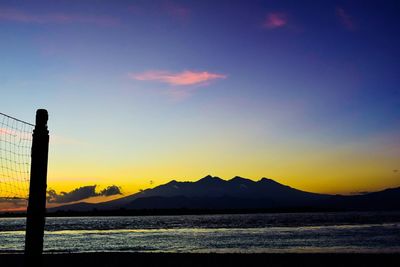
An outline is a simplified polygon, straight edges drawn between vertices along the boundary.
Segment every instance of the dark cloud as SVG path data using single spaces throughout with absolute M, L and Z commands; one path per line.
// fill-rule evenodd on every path
M 99 196 L 109 196 L 122 194 L 120 187 L 115 185 L 111 185 L 104 189 L 99 192 L 96 192 L 96 185 L 91 186 L 85 186 L 77 188 L 69 192 L 60 192 L 59 194 L 54 190 L 51 189 L 47 191 L 47 201 L 50 203 L 65 203 L 77 201 L 92 197 Z
M 109 186 L 100 192 L 100 195 L 106 196 L 110 196 L 115 195 L 122 194 L 121 189 L 120 187 L 115 185 L 110 185 L 112 186 Z

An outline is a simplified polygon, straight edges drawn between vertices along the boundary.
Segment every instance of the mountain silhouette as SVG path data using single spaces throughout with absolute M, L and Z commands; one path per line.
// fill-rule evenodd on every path
M 362 195 L 350 196 L 319 194 L 302 191 L 279 183 L 269 178 L 265 178 L 255 181 L 237 176 L 229 180 L 225 180 L 209 175 L 195 182 L 180 182 L 173 180 L 165 184 L 118 199 L 106 202 L 94 204 L 83 202 L 49 209 L 49 211 L 76 211 L 105 210 L 128 209 L 126 210 L 149 209 L 267 209 L 292 208 L 322 208 L 352 210 L 369 210 L 400 209 L 400 188 L 391 189 Z

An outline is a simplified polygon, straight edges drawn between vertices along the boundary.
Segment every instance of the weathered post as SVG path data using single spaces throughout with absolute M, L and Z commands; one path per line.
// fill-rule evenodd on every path
M 25 266 L 42 266 L 42 260 L 43 244 L 45 220 L 46 200 L 47 178 L 48 157 L 49 139 L 49 134 L 47 126 L 48 116 L 47 110 L 39 109 L 36 113 L 36 124 L 33 133 L 31 157 L 31 168 L 30 179 L 29 198 L 27 212 L 26 232 L 25 243 Z

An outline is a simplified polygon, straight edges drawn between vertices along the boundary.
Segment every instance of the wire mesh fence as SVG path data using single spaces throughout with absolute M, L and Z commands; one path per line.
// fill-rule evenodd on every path
M 16 210 L 26 208 L 29 194 L 29 187 L 32 140 L 32 133 L 35 125 L 17 119 L 2 113 L 0 113 L 0 210 Z

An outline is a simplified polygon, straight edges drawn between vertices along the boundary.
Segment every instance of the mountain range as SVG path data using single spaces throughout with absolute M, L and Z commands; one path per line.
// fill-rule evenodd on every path
M 230 180 L 225 180 L 209 175 L 195 182 L 179 182 L 174 180 L 154 188 L 114 200 L 100 203 L 88 203 L 82 202 L 48 209 L 49 212 L 62 211 L 119 210 L 117 209 L 131 210 L 158 209 L 261 209 L 310 208 L 340 210 L 400 210 L 400 187 L 388 189 L 382 191 L 349 196 L 312 193 L 299 190 L 279 183 L 269 178 L 263 178 L 257 181 L 236 176 Z

